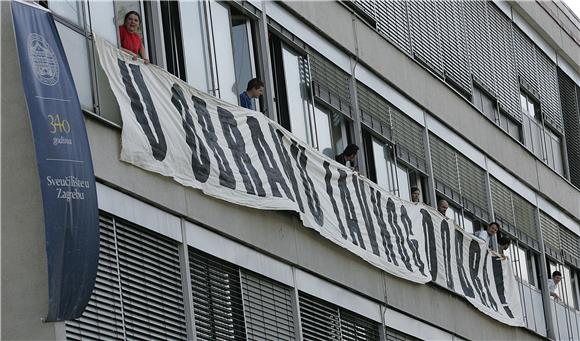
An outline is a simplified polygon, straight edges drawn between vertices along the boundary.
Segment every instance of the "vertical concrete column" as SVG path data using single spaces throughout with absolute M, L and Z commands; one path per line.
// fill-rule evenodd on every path
M 179 244 L 178 249 L 180 260 L 180 265 L 184 303 L 184 310 L 185 314 L 187 338 L 194 341 L 197 340 L 196 336 L 195 319 L 193 303 L 193 294 L 190 269 L 187 239 L 186 222 L 182 217 L 180 221 L 182 242 Z
M 427 184 L 428 182 L 428 193 L 432 208 L 433 207 L 437 208 L 437 203 L 435 189 L 435 185 L 433 173 L 432 161 L 430 149 L 429 131 L 427 119 L 427 114 L 423 110 L 424 124 L 424 130 L 425 150 L 426 164 L 428 175 Z
M 362 124 L 359 112 L 356 85 L 356 68 L 358 64 L 358 41 L 356 27 L 356 16 L 351 12 L 351 21 L 354 35 L 356 56 L 355 58 L 349 57 L 351 74 L 350 83 L 350 88 L 352 116 L 354 129 L 353 128 L 354 138 L 354 142 L 359 146 L 358 163 L 359 173 L 366 176 L 366 157 L 364 149 L 364 145 L 362 135 Z

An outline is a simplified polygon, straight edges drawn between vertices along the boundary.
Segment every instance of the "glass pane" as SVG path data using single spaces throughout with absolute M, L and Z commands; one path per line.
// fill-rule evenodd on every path
M 92 30 L 101 37 L 115 45 L 118 45 L 117 32 L 117 26 L 115 22 L 115 11 L 113 1 L 98 1 L 96 2 L 89 2 L 90 17 Z
M 563 284 L 563 288 L 559 291 L 561 292 L 565 291 L 565 297 L 561 297 L 568 305 L 573 307 L 574 305 L 574 296 L 572 286 L 570 266 L 564 266 L 563 269 L 562 276 L 563 274 L 562 283 L 559 285 L 562 286 Z
M 49 7 L 53 12 L 79 26 L 82 27 L 84 26 L 83 19 L 82 7 L 82 3 L 78 1 L 74 0 L 59 0 L 57 1 L 49 1 L 48 3 Z
M 372 149 L 376 175 L 378 185 L 386 190 L 390 193 L 394 193 L 393 183 L 391 174 L 389 161 L 386 156 L 385 150 L 385 146 L 381 143 L 375 139 L 372 139 Z
M 232 35 L 234 54 L 235 75 L 237 82 L 237 93 L 239 94 L 246 90 L 247 84 L 254 76 L 251 40 L 249 38 L 250 31 L 249 20 L 245 19 L 232 19 Z
M 332 136 L 334 149 L 336 153 L 341 153 L 345 149 L 347 145 L 346 136 L 346 128 L 345 121 L 342 115 L 334 112 L 331 113 L 332 121 Z
M 496 121 L 495 112 L 496 114 L 496 109 L 494 101 L 486 95 L 482 95 L 483 110 L 487 117 L 491 119 L 491 120 L 495 122 Z
M 122 124 L 120 109 L 117 101 L 110 87 L 110 85 L 106 75 L 99 62 L 96 66 L 96 71 L 98 91 L 99 115 L 115 123 Z
M 449 206 L 445 215 L 447 218 L 451 219 L 457 224 L 461 226 L 460 224 L 460 220 L 458 219 L 458 215 L 456 209 L 450 205 Z
M 406 200 L 411 200 L 410 195 L 410 190 L 409 179 L 407 171 L 403 166 L 397 165 L 397 176 L 399 193 L 399 197 Z
M 317 138 L 318 146 L 318 150 L 330 158 L 334 159 L 335 153 L 332 148 L 332 141 L 330 129 L 330 124 L 329 113 L 325 110 L 315 106 L 315 115 Z
M 563 165 L 561 143 L 560 137 L 552 135 L 552 141 L 551 139 L 553 153 L 554 161 L 554 168 L 558 173 L 562 175 L 564 171 L 563 167 Z
M 85 37 L 57 22 L 55 22 L 58 31 L 64 48 L 71 71 L 81 105 L 82 107 L 91 111 L 94 111 L 93 104 L 92 87 L 87 40 Z
M 521 247 L 518 246 L 518 254 L 521 273 L 521 279 L 526 282 L 529 282 L 529 278 L 528 269 L 527 259 L 525 250 Z
M 210 4 L 212 16 L 213 38 L 214 40 L 216 65 L 218 65 L 219 93 L 221 98 L 233 104 L 239 104 L 239 95 L 237 91 L 231 33 L 230 26 L 229 8 L 215 1 L 211 1 Z
M 288 110 L 290 118 L 290 124 L 292 133 L 299 138 L 308 143 L 311 143 L 310 134 L 310 124 L 308 114 L 308 104 L 305 93 L 300 70 L 301 57 L 293 53 L 284 47 L 282 50 L 283 57 L 284 73 L 288 102 Z
M 534 120 L 530 120 L 531 140 L 531 145 L 533 153 L 539 158 L 541 159 L 543 158 L 542 137 L 542 129 Z
M 545 154 L 547 163 L 550 168 L 554 168 L 554 160 L 553 155 L 552 144 L 551 139 L 552 141 L 551 135 L 548 129 L 544 130 L 545 150 Z
M 535 112 L 535 107 L 534 103 L 530 100 L 528 98 L 527 104 L 528 108 L 527 112 L 530 117 L 536 117 Z
M 183 44 L 183 52 L 185 61 L 186 75 L 187 82 L 195 88 L 199 90 L 208 92 L 209 88 L 211 74 L 208 68 L 210 64 L 209 59 L 207 38 L 204 34 L 204 21 L 203 2 L 199 1 L 181 1 L 179 7 L 181 18 L 189 18 L 185 20 L 182 19 L 181 24 L 183 32 L 188 34 L 182 34 Z
M 464 230 L 469 233 L 473 234 L 474 233 L 473 226 L 473 222 L 471 218 L 466 216 L 465 216 L 463 220 L 464 226 Z
M 480 91 L 477 87 L 474 87 L 473 92 L 473 102 L 474 104 L 477 108 L 478 109 L 483 112 L 483 108 L 482 99 L 481 100 L 482 95 Z
M 528 114 L 527 100 L 525 96 L 524 95 L 520 93 L 520 100 L 521 108 L 523 113 Z

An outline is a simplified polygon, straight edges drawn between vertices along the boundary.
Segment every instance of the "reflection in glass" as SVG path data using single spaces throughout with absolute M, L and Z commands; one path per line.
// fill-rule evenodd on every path
M 99 1 L 93 2 L 89 2 L 91 29 L 98 35 L 114 45 L 118 44 L 117 35 L 117 26 L 115 23 L 115 11 L 113 1 Z
M 464 230 L 469 233 L 473 234 L 474 232 L 473 225 L 473 221 L 469 217 L 465 216 L 463 220 L 464 226 Z
M 184 1 L 179 4 L 180 14 L 182 18 L 190 18 L 187 20 L 181 20 L 182 31 L 188 33 L 182 35 L 183 45 L 188 48 L 183 49 L 187 83 L 199 90 L 207 92 L 210 88 L 210 74 L 208 67 L 210 65 L 208 50 L 209 52 L 207 37 L 204 33 L 204 25 L 203 2 L 199 1 Z
M 301 140 L 312 145 L 312 140 L 310 134 L 310 125 L 308 103 L 304 83 L 301 76 L 301 56 L 295 54 L 283 46 L 282 53 L 284 69 L 284 74 L 288 103 L 288 110 L 290 118 L 290 125 L 292 133 Z
M 529 275 L 528 271 L 529 267 L 526 252 L 521 246 L 517 246 L 518 254 L 518 258 L 520 266 L 521 274 L 521 279 L 526 282 L 528 283 L 529 281 Z
M 234 19 L 232 21 L 232 37 L 234 53 L 235 77 L 237 81 L 237 93 L 239 94 L 246 90 L 247 84 L 254 76 L 252 53 L 252 43 L 250 39 L 251 35 L 250 20 L 243 18 Z
M 82 3 L 78 1 L 72 0 L 61 0 L 57 1 L 49 1 L 48 4 L 49 8 L 55 13 L 64 18 L 70 21 L 80 27 L 84 27 L 84 24 L 82 8 Z
M 88 47 L 86 38 L 58 22 L 55 22 L 58 31 L 63 45 L 75 84 L 80 102 L 82 107 L 87 110 L 94 111 L 93 104 L 92 84 L 90 71 Z
M 220 98 L 237 105 L 239 97 L 237 90 L 235 71 L 230 23 L 229 9 L 224 5 L 215 1 L 211 1 L 210 4 L 212 16 L 212 22 L 216 64 L 218 67 L 219 92 Z
M 329 113 L 324 109 L 315 106 L 314 111 L 315 115 L 316 129 L 317 134 L 318 150 L 330 158 L 334 159 L 335 155 L 332 146 L 332 139 L 330 129 L 330 124 Z

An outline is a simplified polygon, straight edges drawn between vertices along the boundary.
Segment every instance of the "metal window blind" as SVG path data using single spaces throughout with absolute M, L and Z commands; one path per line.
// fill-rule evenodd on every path
M 342 335 L 342 340 L 347 341 L 376 341 L 380 340 L 379 331 L 379 325 L 375 322 L 371 320 L 343 309 L 339 309 L 340 315 Z
M 196 334 L 198 340 L 206 340 L 210 341 L 221 340 L 246 340 L 243 305 L 240 281 L 239 267 L 194 249 L 188 248 L 191 275 Z
M 485 87 L 488 92 L 495 93 L 495 88 L 493 58 L 491 52 L 491 47 L 489 39 L 487 12 L 487 6 L 485 1 L 465 1 L 464 8 L 466 27 L 466 33 L 469 48 L 471 72 L 481 85 Z
M 304 340 L 343 340 L 347 341 L 362 340 L 379 340 L 378 330 L 379 325 L 373 321 L 364 317 L 346 310 L 307 294 L 300 292 L 299 297 L 302 331 Z
M 536 54 L 540 86 L 539 89 L 541 110 L 544 120 L 559 131 L 563 131 L 563 119 L 561 110 L 556 66 L 540 49 L 536 49 Z
M 397 146 L 397 156 L 418 169 L 426 172 L 425 155 L 424 128 L 409 117 L 394 107 L 390 106 L 389 110 L 391 118 L 393 138 Z
M 456 153 L 457 157 L 459 172 L 459 176 L 461 188 L 461 193 L 464 199 L 464 207 L 471 211 L 481 218 L 487 221 L 489 220 L 488 213 L 488 205 L 486 179 L 485 171 L 461 154 Z M 471 207 L 465 203 L 465 198 L 477 206 L 475 207 Z
M 511 190 L 510 190 L 496 179 L 490 176 L 490 184 L 492 197 L 492 201 L 494 212 L 496 217 L 510 224 L 515 226 L 515 220 L 514 213 L 512 207 L 512 199 Z
M 561 243 L 561 248 L 568 253 L 573 257 L 580 260 L 580 237 L 571 231 L 561 225 L 559 230 Z
M 374 19 L 375 17 L 375 1 L 361 0 L 353 0 L 352 3 L 353 3 L 364 12 Z
M 514 47 L 518 69 L 518 74 L 536 94 L 538 92 L 538 79 L 536 71 L 536 59 L 535 46 L 531 40 L 518 28 L 512 23 L 512 29 L 514 36 Z
M 116 219 L 118 254 L 126 332 L 127 338 L 135 340 L 167 339 L 176 340 L 187 340 L 179 255 L 177 242 L 152 232 L 123 223 Z
M 470 94 L 472 91 L 472 84 L 469 63 L 465 30 L 463 1 L 440 1 L 436 2 L 439 20 L 442 59 L 444 72 L 446 79 L 450 79 L 454 83 L 464 92 Z
M 490 41 L 491 49 L 493 56 L 496 85 L 497 94 L 500 107 L 518 122 L 522 121 L 519 94 L 519 87 L 517 75 L 517 68 L 513 50 L 512 27 L 511 20 L 503 14 L 503 13 L 493 2 L 486 2 L 490 30 L 492 34 Z
M 88 305 L 80 318 L 72 321 L 66 321 L 66 336 L 67 340 L 122 340 L 124 337 L 118 267 L 116 257 L 116 250 L 113 223 L 111 218 L 102 214 L 100 217 L 100 239 L 98 268 L 96 281 L 94 289 Z
M 244 307 L 247 335 L 247 340 L 296 340 L 292 303 L 292 289 L 261 276 L 242 271 L 241 274 L 241 279 Z
M 439 26 L 437 14 L 437 3 L 429 1 L 408 1 L 407 4 L 411 33 L 411 41 L 413 54 L 419 61 L 427 66 L 437 73 L 443 76 L 443 63 L 441 53 L 439 30 Z
M 372 90 L 365 86 L 361 83 L 357 81 L 357 98 L 362 121 L 366 125 L 381 135 L 389 139 L 392 139 L 391 125 L 391 121 L 389 109 L 390 105 L 386 100 Z
M 410 34 L 407 9 L 407 1 L 367 1 L 370 3 L 374 3 L 376 16 L 375 17 L 377 24 L 378 31 L 392 43 L 404 52 L 410 55 L 411 51 Z
M 336 109 L 350 117 L 351 115 L 350 77 L 347 73 L 322 56 L 317 53 L 311 53 L 310 55 L 312 78 L 314 85 L 314 93 L 317 97 Z
M 558 76 L 561 102 L 566 140 L 566 145 L 568 160 L 569 173 L 571 182 L 576 186 L 580 188 L 580 143 L 577 141 L 580 141 L 580 110 L 578 106 L 580 102 L 580 90 L 570 78 L 562 71 L 558 69 Z
M 442 140 L 430 132 L 429 136 L 430 142 L 433 173 L 434 178 L 439 181 L 450 187 L 455 191 L 459 193 L 459 179 L 457 170 L 456 157 L 455 151 Z
M 514 208 L 515 218 L 515 224 L 518 230 L 524 233 L 528 236 L 537 241 L 538 239 L 538 232 L 536 218 L 536 208 L 530 203 L 526 200 L 515 193 L 512 192 L 512 199 Z
M 388 327 L 386 327 L 386 340 L 389 341 L 418 341 L 422 339 L 417 338 Z
M 540 211 L 540 220 L 541 228 L 543 239 L 545 244 L 553 248 L 553 249 L 560 250 L 560 241 L 559 226 L 557 222 L 546 214 Z

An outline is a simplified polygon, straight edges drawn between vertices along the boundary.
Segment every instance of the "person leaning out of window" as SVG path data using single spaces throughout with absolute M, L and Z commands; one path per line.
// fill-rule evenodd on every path
M 254 99 L 258 98 L 262 95 L 264 88 L 264 84 L 261 80 L 257 78 L 253 78 L 248 82 L 246 91 L 244 91 L 239 95 L 240 101 L 240 106 L 251 110 L 255 110 L 255 106 Z
M 137 60 L 138 58 L 142 58 L 145 64 L 149 63 L 140 35 L 138 32 L 141 21 L 141 16 L 135 11 L 129 11 L 125 16 L 123 25 L 119 26 L 119 36 L 122 49 L 133 56 L 133 60 Z
M 354 171 L 358 171 L 358 168 L 355 163 L 357 156 L 359 148 L 356 144 L 350 144 L 344 149 L 343 153 L 340 154 L 335 157 L 336 161 L 343 165 L 348 166 Z M 346 165 L 348 161 L 349 165 Z

